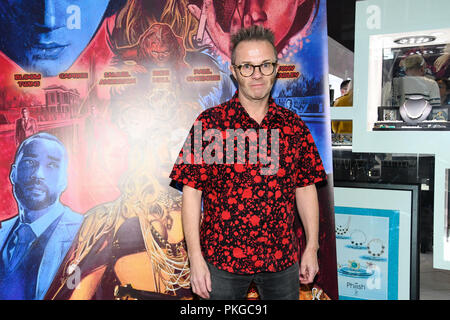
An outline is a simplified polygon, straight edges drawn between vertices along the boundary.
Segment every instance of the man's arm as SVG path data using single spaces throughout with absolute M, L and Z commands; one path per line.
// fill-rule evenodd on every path
M 20 136 L 19 132 L 21 128 L 20 129 L 21 122 L 20 117 L 17 121 L 16 119 L 15 130 L 15 139 L 16 145 L 19 145 L 19 134 Z
M 315 184 L 312 184 L 308 186 L 296 189 L 296 201 L 297 207 L 306 235 L 306 247 L 301 258 L 300 271 L 300 282 L 305 284 L 312 283 L 319 269 L 318 266 L 317 252 L 319 248 L 318 234 L 319 232 L 319 210 L 317 192 Z
M 209 293 L 211 290 L 211 282 L 209 270 L 202 255 L 200 243 L 200 232 L 201 210 L 201 201 L 202 191 L 193 188 L 186 185 L 183 187 L 182 204 L 182 221 L 185 239 L 187 247 L 190 266 L 190 274 L 191 286 L 194 293 L 205 299 L 209 298 Z
M 33 133 L 34 134 L 38 132 L 38 128 L 37 121 L 36 119 L 33 119 L 32 127 Z

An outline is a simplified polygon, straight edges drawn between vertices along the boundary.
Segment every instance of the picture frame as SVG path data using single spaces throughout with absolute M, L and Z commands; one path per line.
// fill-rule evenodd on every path
M 441 106 L 442 107 L 433 107 L 430 113 L 429 120 L 447 121 L 449 120 L 448 116 L 449 112 L 449 107 L 445 107 Z
M 393 210 L 347 207 L 336 206 L 335 209 L 336 221 L 344 223 L 344 228 L 337 224 L 336 235 L 336 247 L 338 259 L 338 271 L 339 299 L 388 300 L 398 300 L 398 292 L 399 226 L 399 210 Z M 345 234 L 346 226 L 350 229 Z
M 379 107 L 379 116 L 378 114 L 379 121 L 387 121 L 385 122 L 393 121 L 397 121 L 401 120 L 398 107 L 386 107 L 383 106 Z
M 334 187 L 335 209 L 336 244 L 338 267 L 338 277 L 339 299 L 346 300 L 419 300 L 419 271 L 420 267 L 419 240 L 419 184 L 403 185 L 376 183 L 352 182 L 336 182 Z M 347 225 L 350 217 L 351 223 Z

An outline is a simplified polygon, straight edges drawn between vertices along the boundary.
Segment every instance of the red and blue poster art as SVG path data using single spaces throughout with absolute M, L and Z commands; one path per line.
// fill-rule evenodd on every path
M 329 176 L 329 184 L 319 189 L 321 230 L 319 259 L 320 269 L 312 295 L 321 290 L 331 298 L 337 298 L 337 286 L 332 189 L 330 133 L 328 113 L 326 6 L 325 0 L 166 0 L 26 1 L 19 0 L 0 2 L 0 201 L 0 299 L 113 299 L 121 295 L 131 295 L 139 299 L 172 299 L 191 298 L 189 266 L 181 222 L 181 193 L 170 186 L 169 174 L 192 124 L 201 112 L 231 98 L 237 88 L 230 76 L 230 34 L 251 24 L 260 24 L 274 31 L 280 67 L 273 93 L 276 102 L 300 114 L 312 133 Z M 297 220 L 297 232 L 300 242 L 304 241 L 303 231 Z M 251 289 L 248 298 L 256 298 L 258 293 Z

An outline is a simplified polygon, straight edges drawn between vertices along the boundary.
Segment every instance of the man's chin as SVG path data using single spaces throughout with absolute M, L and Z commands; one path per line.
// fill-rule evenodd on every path
M 256 100 L 255 101 L 259 100 L 263 100 L 268 98 L 269 94 L 270 93 L 265 92 L 263 93 L 256 93 L 252 94 L 252 100 Z
M 33 72 L 40 73 L 44 77 L 52 77 L 56 76 L 60 73 L 65 71 L 70 68 L 71 64 L 75 62 L 67 58 L 42 57 L 41 57 L 36 55 L 29 57 L 28 64 L 24 68 L 29 72 Z
M 57 198 L 56 196 L 50 196 L 46 193 L 43 195 L 31 195 L 29 194 L 25 196 L 19 191 L 19 193 L 16 192 L 16 198 L 21 205 L 27 209 L 33 211 L 37 211 L 45 209 L 49 207 L 53 204 L 54 204 Z
M 269 96 L 270 95 L 270 91 L 268 94 L 267 90 L 262 91 L 256 90 L 247 90 L 249 91 L 242 92 L 245 97 L 250 100 L 256 101 L 259 100 L 263 100 Z
M 54 202 L 52 202 L 47 199 L 42 200 L 29 199 L 21 203 L 29 210 L 36 211 L 37 211 L 45 209 L 51 206 Z

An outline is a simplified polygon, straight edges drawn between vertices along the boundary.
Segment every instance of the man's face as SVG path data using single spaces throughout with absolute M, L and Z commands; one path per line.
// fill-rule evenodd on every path
M 25 110 L 22 110 L 22 116 L 24 119 L 28 119 L 29 115 L 29 111 L 27 109 L 23 109 Z
M 17 201 L 29 210 L 41 210 L 47 208 L 58 200 L 60 195 L 66 186 L 66 161 L 62 147 L 56 142 L 44 139 L 36 139 L 24 147 L 21 155 L 18 156 L 18 161 L 13 165 L 10 177 L 12 182 L 15 196 Z
M 151 45 L 151 49 L 150 53 L 154 61 L 159 67 L 163 67 L 164 66 L 169 62 L 170 58 L 170 52 L 167 46 L 163 44 L 157 42 L 153 42 Z
M 16 63 L 28 72 L 36 72 L 41 73 L 45 76 L 54 76 L 67 70 L 75 61 L 88 44 L 99 26 L 110 0 L 1 0 L 0 8 L 0 50 Z
M 230 68 L 233 75 L 237 80 L 240 94 L 250 101 L 262 100 L 268 97 L 275 81 L 278 68 L 278 66 L 272 74 L 273 75 L 265 76 L 260 72 L 259 68 L 255 68 L 253 75 L 249 77 L 243 77 L 240 73 L 238 69 L 231 66 Z M 243 41 L 238 44 L 235 50 L 235 65 L 239 65 L 247 63 L 254 65 L 259 65 L 265 62 L 275 62 L 276 60 L 275 54 L 272 45 L 267 41 Z
M 295 19 L 298 6 L 302 4 L 305 0 L 286 0 L 282 1 L 276 0 L 244 0 L 239 2 L 232 18 L 230 30 L 231 34 L 233 34 L 243 27 L 246 28 L 252 25 L 261 25 L 269 29 L 274 33 L 276 46 L 287 35 Z

